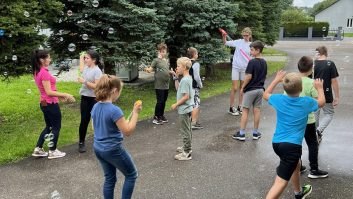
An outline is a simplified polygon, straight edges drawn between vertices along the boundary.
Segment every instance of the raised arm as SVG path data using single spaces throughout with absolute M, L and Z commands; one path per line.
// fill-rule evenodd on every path
M 142 104 L 135 104 L 133 110 L 132 115 L 130 120 L 126 120 L 125 117 L 123 117 L 116 121 L 116 124 L 118 127 L 122 132 L 125 136 L 130 136 L 133 132 L 135 130 L 137 121 L 138 119 L 138 115 L 142 108 Z
M 274 89 L 278 83 L 282 82 L 284 77 L 286 74 L 286 72 L 282 70 L 281 70 L 279 71 L 278 71 L 276 76 L 275 78 L 267 88 L 264 93 L 263 98 L 263 100 L 264 98 L 267 102 L 270 97 Z

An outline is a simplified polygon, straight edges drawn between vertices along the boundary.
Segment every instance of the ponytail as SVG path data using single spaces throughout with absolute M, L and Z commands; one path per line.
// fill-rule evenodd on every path
M 33 75 L 35 75 L 40 71 L 41 65 L 40 59 L 44 59 L 48 58 L 49 54 L 49 52 L 45 50 L 35 50 L 32 55 L 31 59 L 32 65 L 32 71 Z
M 116 88 L 119 92 L 121 92 L 123 85 L 122 81 L 117 77 L 113 75 L 110 75 L 104 74 L 100 79 L 97 84 L 95 90 L 94 88 L 94 92 L 96 96 L 96 100 L 98 101 L 102 101 L 106 100 L 111 97 L 111 96 Z

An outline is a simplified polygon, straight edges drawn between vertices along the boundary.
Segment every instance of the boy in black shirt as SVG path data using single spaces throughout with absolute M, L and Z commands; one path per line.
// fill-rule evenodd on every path
M 326 105 L 317 111 L 315 115 L 316 117 L 317 128 L 316 132 L 318 136 L 318 142 L 320 143 L 322 139 L 322 133 L 332 120 L 335 106 L 337 106 L 339 102 L 339 92 L 338 77 L 339 75 L 336 67 L 333 61 L 327 59 L 328 54 L 327 53 L 327 48 L 324 46 L 320 46 L 316 48 L 318 55 L 315 61 L 314 68 L 314 78 L 316 79 L 318 78 L 323 79 L 324 92 L 326 101 Z M 319 122 L 320 110 L 323 109 L 323 116 L 321 119 L 320 124 Z M 333 97 L 332 88 L 334 92 L 334 99 Z
M 258 128 L 260 119 L 260 109 L 262 105 L 262 99 L 264 91 L 264 84 L 267 73 L 267 64 L 265 60 L 261 58 L 261 54 L 264 47 L 261 41 L 256 41 L 250 44 L 250 53 L 255 59 L 250 60 L 246 68 L 244 82 L 240 91 L 240 93 L 244 95 L 243 100 L 242 108 L 243 106 L 243 111 L 241 119 L 240 130 L 233 135 L 233 139 L 244 141 L 245 139 L 245 131 L 247 123 L 249 110 L 252 106 L 253 108 L 254 120 L 253 139 L 258 140 L 262 135 L 258 132 Z

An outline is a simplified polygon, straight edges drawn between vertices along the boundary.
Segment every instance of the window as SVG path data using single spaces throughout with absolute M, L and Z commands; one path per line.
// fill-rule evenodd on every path
M 347 21 L 347 28 L 352 28 L 353 26 L 353 18 L 348 18 Z

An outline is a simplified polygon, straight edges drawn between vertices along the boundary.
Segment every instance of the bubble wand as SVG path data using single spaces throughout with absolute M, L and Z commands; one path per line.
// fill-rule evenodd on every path
M 142 101 L 141 100 L 137 100 L 134 104 L 134 106 L 139 105 L 143 104 L 142 103 Z M 133 112 L 132 110 L 127 119 L 128 121 L 129 119 L 129 122 L 132 116 Z
M 226 39 L 229 40 L 233 40 L 224 29 L 220 28 L 219 29 L 218 28 L 219 32 L 223 35 L 221 36 L 226 35 Z

